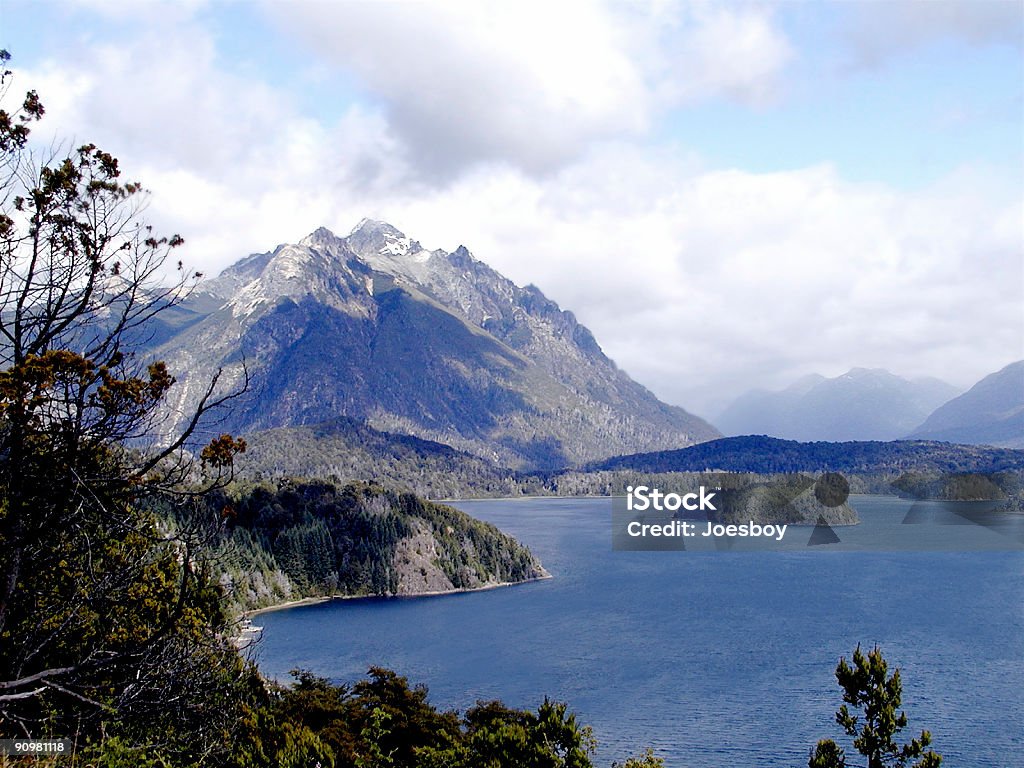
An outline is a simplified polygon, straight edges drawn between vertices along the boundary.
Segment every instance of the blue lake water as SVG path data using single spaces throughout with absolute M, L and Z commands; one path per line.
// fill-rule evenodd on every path
M 982 525 L 903 524 L 942 520 L 949 507 L 921 505 L 887 497 L 852 497 L 863 525 L 837 530 L 842 544 L 828 547 L 795 546 L 811 529 L 794 529 L 778 552 L 612 552 L 610 540 L 611 505 L 608 499 L 549 499 L 457 502 L 454 506 L 497 525 L 531 547 L 555 578 L 510 588 L 432 598 L 337 601 L 264 614 L 257 620 L 265 629 L 256 652 L 263 673 L 284 680 L 291 668 L 304 668 L 337 681 L 355 681 L 372 665 L 387 666 L 430 688 L 430 700 L 439 707 L 465 709 L 477 700 L 499 698 L 511 706 L 535 708 L 546 696 L 567 702 L 599 740 L 596 765 L 605 766 L 651 745 L 671 768 L 806 766 L 808 752 L 819 738 L 832 737 L 845 746 L 833 717 L 842 699 L 833 674 L 838 658 L 857 646 L 880 645 L 891 665 L 902 668 L 908 739 L 928 727 L 946 766 L 1024 766 L 1024 551 L 1005 551 L 1007 535 Z

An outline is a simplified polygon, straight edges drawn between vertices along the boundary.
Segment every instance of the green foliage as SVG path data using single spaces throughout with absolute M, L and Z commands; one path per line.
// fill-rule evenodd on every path
M 282 480 L 275 484 L 236 484 L 227 492 L 209 493 L 204 502 L 207 515 L 225 518 L 214 559 L 223 570 L 236 611 L 299 597 L 326 595 L 385 595 L 398 593 L 400 577 L 397 550 L 400 543 L 414 535 L 429 535 L 438 553 L 429 566 L 442 572 L 453 588 L 469 588 L 488 583 L 520 581 L 537 576 L 541 571 L 529 551 L 491 525 L 476 521 L 456 509 L 422 500 L 414 494 L 391 491 L 359 483 L 337 486 L 331 482 Z
M 943 474 L 931 472 L 914 471 L 904 473 L 891 482 L 892 487 L 902 495 L 917 499 L 937 499 L 951 501 L 1002 500 L 1021 489 L 1021 472 L 1004 471 L 999 473 L 983 474 L 975 472 Z
M 264 707 L 252 713 L 249 729 L 238 745 L 233 765 L 260 768 L 273 764 L 270 756 L 278 753 L 282 723 L 307 731 L 328 750 L 322 760 L 331 759 L 337 768 L 592 768 L 593 737 L 588 727 L 580 726 L 564 704 L 544 701 L 536 712 L 508 708 L 499 702 L 478 703 L 460 719 L 455 713 L 437 711 L 429 702 L 426 687 L 411 687 L 406 679 L 389 670 L 371 667 L 368 678 L 351 687 L 337 686 L 305 672 L 295 672 L 296 683 L 291 689 L 278 689 Z M 657 768 L 661 761 L 638 763 L 635 768 Z
M 397 766 L 410 766 L 416 764 L 416 750 L 423 748 L 443 748 L 459 737 L 458 722 L 454 713 L 439 713 L 428 701 L 428 692 L 425 686 L 410 687 L 406 679 L 389 670 L 374 667 L 369 670 L 369 679 L 357 683 L 353 688 L 353 719 L 362 734 L 372 736 L 374 747 L 365 746 L 358 752 L 364 756 L 376 751 L 387 756 L 390 763 Z
M 152 451 L 129 450 L 126 445 L 150 434 L 156 413 L 175 381 L 162 362 L 135 359 L 139 329 L 159 312 L 173 305 L 195 277 L 181 272 L 176 284 L 161 284 L 158 277 L 166 257 L 183 242 L 179 236 L 159 237 L 138 218 L 144 190 L 136 183 L 123 180 L 117 159 L 91 144 L 39 154 L 28 151 L 29 124 L 44 114 L 39 98 L 31 91 L 12 113 L 0 107 L 0 387 L 0 684 L 0 737 L 46 732 L 63 734 L 96 751 L 96 761 L 111 765 L 170 759 L 183 766 L 222 752 L 235 714 L 233 688 L 244 667 L 224 636 L 225 617 L 212 574 L 197 553 L 205 527 L 197 518 L 171 532 L 141 503 L 144 498 L 171 493 L 193 471 L 210 486 L 229 473 L 235 442 L 219 445 L 212 467 L 194 468 L 184 447 L 205 409 L 226 399 L 214 395 L 215 380 L 202 399 L 191 425 Z M 0 102 L 8 95 L 10 71 L 0 73 Z M 133 757 L 134 744 L 154 745 Z
M 648 748 L 642 755 L 628 758 L 624 763 L 620 763 L 616 762 L 612 764 L 612 768 L 664 768 L 664 760 L 655 756 L 653 750 Z
M 81 756 L 82 761 L 96 768 L 166 768 L 168 764 L 163 758 L 152 756 L 152 750 L 131 745 L 121 738 L 115 736 L 103 740 L 97 744 L 91 744 L 84 749 Z
M 941 755 L 926 749 L 931 743 L 931 734 L 926 730 L 921 732 L 920 736 L 903 745 L 898 745 L 894 739 L 907 725 L 907 715 L 899 710 L 902 698 L 902 686 L 899 669 L 888 675 L 888 665 L 877 646 L 865 656 L 858 645 L 853 654 L 853 666 L 842 657 L 836 669 L 836 678 L 843 691 L 843 704 L 836 714 L 836 720 L 848 736 L 853 737 L 852 746 L 868 759 L 868 768 L 906 768 L 914 758 L 921 758 L 912 764 L 913 768 L 938 768 L 941 764 Z M 845 768 L 845 752 L 830 740 L 821 740 L 817 745 L 808 763 L 809 768 Z M 857 714 L 849 709 L 854 706 Z
M 334 752 L 303 719 L 271 705 L 265 691 L 260 691 L 266 698 L 261 704 L 247 708 L 240 720 L 231 753 L 226 764 L 232 768 L 277 768 L 284 766 L 303 768 L 319 765 L 323 768 L 335 768 Z
M 352 687 L 338 686 L 305 672 L 295 671 L 296 683 L 290 688 L 276 688 L 261 706 L 252 710 L 247 719 L 244 737 L 237 742 L 232 764 L 240 768 L 270 768 L 278 765 L 288 732 L 303 733 L 302 743 L 316 747 L 321 764 L 349 768 L 392 765 L 411 766 L 415 760 L 415 750 L 420 747 L 446 745 L 458 735 L 458 722 L 454 715 L 438 713 L 427 701 L 426 688 L 411 688 L 406 679 L 388 670 L 372 668 L 369 678 Z
M 820 740 L 818 743 L 809 760 L 809 768 L 846 768 L 847 764 L 845 758 L 845 751 L 832 740 Z
M 274 552 L 277 561 L 299 590 L 308 594 L 314 589 L 323 589 L 327 587 L 334 571 L 334 545 L 330 531 L 321 519 L 315 519 L 309 522 L 286 528 L 279 533 L 274 541 Z
M 480 703 L 466 713 L 464 720 L 464 736 L 461 742 L 445 750 L 422 750 L 420 754 L 423 766 L 451 766 L 455 768 L 503 768 L 507 766 L 520 766 L 524 768 L 591 768 L 590 756 L 596 745 L 589 728 L 579 726 L 573 714 L 567 712 L 566 705 L 545 700 L 536 713 L 530 711 L 509 709 L 499 702 Z
M 359 733 L 366 746 L 366 753 L 358 755 L 355 762 L 356 768 L 389 768 L 394 765 L 394 754 L 397 748 L 385 753 L 380 745 L 391 736 L 391 731 L 387 726 L 393 718 L 388 712 L 379 707 L 375 707 L 370 714 L 370 723 Z

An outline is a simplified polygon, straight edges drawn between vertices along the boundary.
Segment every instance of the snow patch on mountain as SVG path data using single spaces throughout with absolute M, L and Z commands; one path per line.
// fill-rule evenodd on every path
M 385 244 L 380 248 L 379 253 L 397 256 L 403 256 L 408 254 L 412 240 L 408 237 L 399 237 L 385 232 L 384 237 Z
M 269 300 L 264 289 L 264 284 L 259 280 L 255 280 L 242 288 L 236 296 L 228 302 L 234 318 L 246 318 L 250 316 Z

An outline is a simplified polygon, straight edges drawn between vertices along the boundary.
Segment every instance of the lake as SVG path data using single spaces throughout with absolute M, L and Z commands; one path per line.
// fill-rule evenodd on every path
M 838 530 L 840 545 L 806 547 L 809 528 L 797 529 L 777 551 L 612 552 L 609 499 L 543 499 L 454 503 L 471 515 L 493 523 L 531 547 L 555 578 L 508 588 L 431 598 L 336 601 L 264 614 L 257 621 L 266 629 L 255 653 L 263 673 L 285 680 L 291 668 L 304 668 L 339 682 L 359 679 L 370 665 L 386 666 L 429 688 L 434 705 L 463 710 L 478 700 L 499 698 L 511 706 L 535 708 L 546 696 L 569 703 L 582 722 L 592 725 L 599 744 L 595 765 L 606 767 L 651 745 L 671 768 L 742 766 L 806 766 L 808 752 L 820 737 L 843 742 L 833 716 L 842 699 L 833 672 L 839 657 L 878 643 L 890 665 L 902 668 L 908 740 L 926 727 L 948 766 L 1023 766 L 1024 756 L 1024 553 L 1017 549 L 1020 519 L 1009 536 L 986 525 L 947 524 L 949 505 L 856 495 L 850 499 L 864 523 Z

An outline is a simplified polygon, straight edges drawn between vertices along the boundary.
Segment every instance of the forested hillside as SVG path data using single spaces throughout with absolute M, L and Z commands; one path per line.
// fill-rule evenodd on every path
M 993 472 L 1024 469 L 1024 450 L 1002 449 L 924 441 L 864 442 L 822 442 L 804 443 L 761 436 L 744 436 L 714 440 L 684 449 L 622 456 L 589 465 L 590 470 L 628 469 L 649 472 L 719 471 L 764 473 L 818 471 L 861 473 L 898 473 L 907 471 L 970 472 Z
M 272 429 L 249 434 L 247 452 L 237 458 L 236 467 L 241 476 L 254 480 L 269 479 L 293 476 L 329 478 L 339 482 L 364 481 L 407 490 L 428 498 L 498 497 L 545 493 L 541 476 L 516 471 L 441 443 L 411 436 L 379 431 L 356 419 L 342 417 L 321 424 Z
M 315 596 L 413 595 L 514 583 L 547 575 L 527 549 L 493 527 L 450 507 L 428 502 L 410 493 L 397 492 L 363 484 L 336 485 L 326 481 L 281 481 L 274 484 L 237 485 L 207 494 L 202 501 L 208 517 L 221 516 L 225 522 L 211 551 L 211 561 L 229 601 L 238 609 L 251 609 L 287 600 Z

